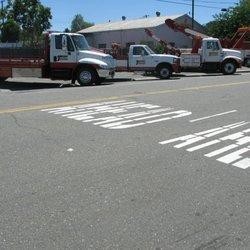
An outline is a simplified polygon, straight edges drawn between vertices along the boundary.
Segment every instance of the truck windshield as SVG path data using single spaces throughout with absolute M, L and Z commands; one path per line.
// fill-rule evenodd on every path
M 80 35 L 72 35 L 72 38 L 74 43 L 77 50 L 89 50 L 90 48 L 87 41 L 84 36 Z
M 147 47 L 148 52 L 151 54 L 155 54 L 155 52 L 149 47 Z

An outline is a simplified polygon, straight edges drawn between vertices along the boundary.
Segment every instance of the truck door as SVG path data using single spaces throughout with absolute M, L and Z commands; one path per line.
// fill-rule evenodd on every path
M 132 52 L 132 56 L 130 53 L 129 64 L 130 69 L 139 70 L 145 70 L 151 67 L 152 67 L 151 62 L 151 57 L 149 53 L 147 51 L 143 46 L 134 46 Z
M 68 64 L 76 63 L 77 55 L 76 49 L 75 49 L 72 41 L 70 36 L 65 34 L 57 34 L 59 35 L 54 35 L 54 39 L 52 39 L 51 44 L 51 49 L 50 62 L 53 64 L 62 65 L 60 66 L 64 67 Z
M 203 44 L 203 48 L 202 55 L 203 53 L 202 59 L 203 63 L 210 62 L 220 62 L 222 49 L 221 50 L 221 46 L 218 41 L 205 41 Z

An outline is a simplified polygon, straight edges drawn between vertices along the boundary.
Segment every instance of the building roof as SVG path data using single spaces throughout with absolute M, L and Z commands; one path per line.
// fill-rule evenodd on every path
M 89 33 L 104 32 L 108 31 L 125 30 L 134 29 L 149 28 L 156 27 L 160 25 L 164 24 L 166 19 L 172 19 L 174 20 L 185 15 L 186 14 L 178 14 L 180 15 L 164 16 L 147 18 L 135 19 L 122 21 L 114 22 L 110 22 L 101 24 L 97 24 L 91 27 L 78 31 L 78 33 L 82 33 L 86 34 Z

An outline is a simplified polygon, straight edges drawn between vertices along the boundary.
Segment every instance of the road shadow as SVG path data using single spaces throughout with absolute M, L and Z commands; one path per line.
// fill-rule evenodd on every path
M 34 90 L 41 89 L 49 89 L 58 88 L 60 87 L 60 83 L 56 83 L 38 82 L 27 82 L 9 81 L 1 81 L 0 84 L 0 88 L 1 90 L 20 91 Z
M 23 82 L 17 81 L 10 81 L 6 80 L 8 81 L 0 81 L 0 90 L 18 91 L 29 91 L 33 90 L 52 89 L 64 88 L 87 87 L 95 87 L 99 85 L 91 85 L 81 86 L 77 84 L 75 85 L 73 85 L 69 82 L 56 82 L 58 81 L 52 82 L 53 81 L 47 82 L 29 82 L 21 81 Z M 110 85 L 114 83 L 116 81 L 107 81 L 109 80 L 105 81 L 100 85 Z
M 165 81 L 167 80 L 157 78 L 155 77 L 150 77 L 148 74 L 147 76 L 143 76 L 138 78 L 129 78 L 131 77 L 125 78 L 121 78 L 108 79 L 104 80 L 101 84 L 97 85 L 85 85 L 87 86 L 73 85 L 69 82 L 71 81 L 66 82 L 60 81 L 53 81 L 47 80 L 49 81 L 43 80 L 42 82 L 39 78 L 39 81 L 16 81 L 12 79 L 13 80 L 0 81 L 0 91 L 2 90 L 13 91 L 29 91 L 34 90 L 51 89 L 64 88 L 87 87 L 91 87 L 106 86 L 115 84 L 117 82 L 133 82 L 142 81 Z M 217 77 L 224 76 L 223 74 L 219 73 L 199 74 L 195 75 L 191 74 L 192 75 L 184 74 L 188 72 L 184 72 L 180 74 L 175 74 L 169 79 L 166 81 L 177 80 L 187 77 L 208 77 L 215 76 Z M 239 72 L 233 75 L 229 75 L 232 77 L 237 76 L 242 74 L 243 73 Z
M 182 74 L 176 74 L 177 77 L 182 78 L 190 77 L 194 78 L 199 77 L 220 77 L 225 76 L 223 77 L 227 76 L 234 77 L 241 75 L 243 74 L 239 72 L 240 73 L 236 73 L 232 75 L 225 75 L 221 73 L 206 73 L 194 75 L 190 74 L 192 75 L 185 74 L 187 72 L 185 72 Z

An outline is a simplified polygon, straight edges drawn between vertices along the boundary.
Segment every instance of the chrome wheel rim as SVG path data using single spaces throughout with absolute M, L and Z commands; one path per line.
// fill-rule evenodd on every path
M 169 69 L 167 68 L 162 68 L 160 72 L 161 77 L 165 78 L 169 76 Z
M 234 69 L 234 67 L 233 63 L 226 63 L 225 65 L 225 69 L 224 67 L 226 73 L 230 74 L 233 73 Z
M 90 72 L 88 71 L 82 71 L 79 76 L 80 81 L 85 84 L 90 83 L 92 79 L 92 76 Z

